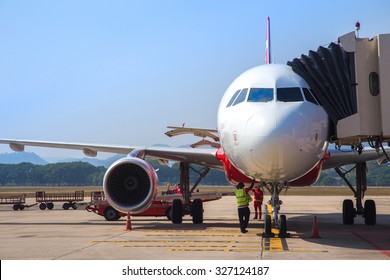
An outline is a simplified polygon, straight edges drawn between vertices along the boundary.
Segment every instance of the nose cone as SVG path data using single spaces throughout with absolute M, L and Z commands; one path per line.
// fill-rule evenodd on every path
M 306 166 L 307 150 L 305 146 L 307 134 L 305 131 L 307 126 L 302 114 L 296 110 L 297 104 L 289 104 L 285 106 L 279 106 L 278 110 L 260 111 L 252 116 L 248 121 L 246 127 L 246 144 L 242 147 L 245 151 L 246 157 L 248 160 L 245 164 L 245 168 L 255 176 L 265 178 L 276 181 L 289 181 L 299 176 L 310 168 L 312 163 L 310 159 L 310 166 Z
M 275 132 L 277 125 L 277 115 L 274 109 L 272 108 L 266 108 L 268 109 L 264 109 L 257 112 L 249 118 L 246 124 L 245 131 L 246 135 L 252 136 L 265 137 Z

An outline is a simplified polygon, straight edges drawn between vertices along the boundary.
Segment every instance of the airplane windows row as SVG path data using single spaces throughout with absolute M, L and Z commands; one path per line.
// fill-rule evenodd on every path
M 288 88 L 276 88 L 276 100 L 283 102 L 299 102 L 304 101 L 302 94 L 301 88 L 297 87 L 292 87 Z M 270 88 L 250 88 L 247 102 L 268 102 L 274 100 L 274 89 Z M 236 91 L 228 103 L 226 107 L 234 106 L 245 101 L 246 101 L 248 90 L 247 88 Z M 310 102 L 317 105 L 319 104 L 314 97 L 310 90 L 311 89 L 303 88 L 303 93 L 305 97 L 306 101 Z

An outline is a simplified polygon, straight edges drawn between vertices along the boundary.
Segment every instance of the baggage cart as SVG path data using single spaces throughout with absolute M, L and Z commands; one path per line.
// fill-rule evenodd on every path
M 26 194 L 12 194 L 8 195 L 0 196 L 0 204 L 4 204 L 5 205 L 9 204 L 13 204 L 13 208 L 15 211 L 19 210 L 23 210 L 27 207 L 28 208 L 32 206 L 37 205 L 37 203 L 31 205 L 27 205 L 25 199 L 26 201 Z
M 64 202 L 62 207 L 64 210 L 68 210 L 71 206 L 73 209 L 77 209 L 77 202 L 83 201 L 84 199 L 84 191 L 80 190 L 81 191 L 76 191 L 73 193 L 47 193 L 44 191 L 37 191 L 36 194 L 36 203 L 40 203 L 39 208 L 42 210 L 48 209 L 51 210 L 55 207 L 53 202 Z

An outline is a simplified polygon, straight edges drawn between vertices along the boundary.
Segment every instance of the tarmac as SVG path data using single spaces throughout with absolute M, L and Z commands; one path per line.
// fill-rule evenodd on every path
M 14 211 L 11 205 L 0 205 L 0 260 L 28 260 L 32 259 L 47 260 L 176 260 L 390 260 L 390 196 L 373 196 L 366 199 L 375 199 L 377 210 L 377 223 L 374 227 L 365 225 L 362 217 L 356 217 L 354 225 L 343 225 L 341 219 L 342 196 L 281 196 L 283 203 L 281 212 L 287 216 L 290 238 L 263 237 L 263 220 L 254 220 L 253 209 L 251 215 L 251 220 L 246 234 L 240 233 L 235 198 L 231 196 L 224 196 L 221 200 L 204 203 L 204 224 L 193 224 L 189 216 L 184 217 L 182 224 L 173 224 L 165 217 L 132 217 L 131 230 L 126 230 L 126 218 L 110 223 L 100 216 L 83 210 L 62 210 L 61 205 L 56 203 L 53 210 L 40 210 L 37 205 L 24 210 Z M 317 220 L 317 227 L 319 238 L 312 238 L 314 215 Z

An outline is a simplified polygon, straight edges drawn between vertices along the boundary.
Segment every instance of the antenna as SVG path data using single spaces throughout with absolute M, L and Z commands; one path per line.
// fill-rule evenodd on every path
M 272 63 L 271 58 L 271 46 L 270 35 L 271 37 L 270 30 L 270 18 L 268 15 L 266 22 L 266 40 L 265 57 L 265 62 L 266 64 L 270 64 Z

